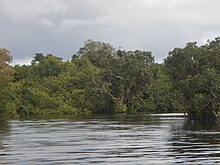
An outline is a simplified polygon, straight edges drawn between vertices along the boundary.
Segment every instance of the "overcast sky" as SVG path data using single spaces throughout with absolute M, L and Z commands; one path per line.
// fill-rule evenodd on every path
M 73 54 L 77 52 L 79 48 L 83 46 L 85 40 L 90 39 L 97 41 L 101 41 L 110 43 L 116 48 L 120 48 L 123 50 L 133 50 L 137 49 L 142 50 L 152 51 L 157 62 L 161 62 L 167 55 L 169 51 L 176 47 L 183 47 L 187 42 L 196 41 L 200 44 L 205 42 L 210 39 L 220 36 L 220 0 L 0 0 L 0 47 L 4 47 L 10 50 L 14 59 L 13 63 L 17 63 L 21 64 L 30 62 L 36 53 L 41 52 L 45 54 L 53 54 L 66 59 L 70 59 Z

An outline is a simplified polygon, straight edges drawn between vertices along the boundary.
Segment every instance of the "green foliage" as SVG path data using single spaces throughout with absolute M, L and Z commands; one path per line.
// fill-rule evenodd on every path
M 181 112 L 185 110 L 190 118 L 194 118 L 203 120 L 214 119 L 220 114 L 220 99 L 219 95 L 220 91 L 220 38 L 217 38 L 213 41 L 208 41 L 207 45 L 197 46 L 196 43 L 189 43 L 183 48 L 175 48 L 164 61 L 164 64 L 158 64 L 154 62 L 154 58 L 151 52 L 138 50 L 130 51 L 117 50 L 107 43 L 99 42 L 95 42 L 90 40 L 86 41 L 84 46 L 72 57 L 71 61 L 64 61 L 60 58 L 50 54 L 45 56 L 41 53 L 37 53 L 30 66 L 17 66 L 11 67 L 8 63 L 12 59 L 9 52 L 5 49 L 0 49 L 0 114 L 11 116 L 23 115 L 48 114 L 62 114 L 103 113 L 118 113 L 157 112 Z
M 11 91 L 10 90 L 10 85 L 9 85 L 12 72 L 12 68 L 11 67 L 8 63 L 12 60 L 12 57 L 10 53 L 7 49 L 3 48 L 0 48 L 0 114 L 2 114 L 11 115 L 11 111 L 9 111 L 7 110 L 8 104 L 8 100 L 10 100 Z
M 59 114 L 78 113 L 102 112 L 111 113 L 113 108 L 115 105 L 111 97 L 107 94 L 108 88 L 108 84 L 101 81 L 101 69 L 94 66 L 86 56 L 81 58 L 76 58 L 71 62 L 68 61 L 64 62 L 59 58 L 52 55 L 43 56 L 41 53 L 41 58 L 33 62 L 31 66 L 15 66 L 14 69 L 13 79 L 11 89 L 13 93 L 10 107 L 18 114 L 23 115 L 46 114 Z
M 87 57 L 92 64 L 97 67 L 101 70 L 101 76 L 99 79 L 99 83 L 95 83 L 97 88 L 99 85 L 99 89 L 92 92 L 95 94 L 89 93 L 88 96 L 92 97 L 97 96 L 95 97 L 101 104 L 97 107 L 101 107 L 99 111 L 95 105 L 92 109 L 96 109 L 95 112 L 107 112 L 105 111 L 114 112 L 132 112 L 137 111 L 141 108 L 144 101 L 142 97 L 146 85 L 150 84 L 149 66 L 154 63 L 154 59 L 150 52 L 140 51 L 123 51 L 119 50 L 117 51 L 108 44 L 100 42 L 94 42 L 90 40 L 86 42 L 84 47 L 79 49 L 81 50 L 76 54 L 80 57 Z M 74 62 L 80 59 L 75 60 L 76 57 L 74 56 L 73 62 Z M 106 104 L 104 100 L 106 100 L 108 104 Z M 102 91 L 100 92 L 100 86 Z
M 146 88 L 151 82 L 150 81 L 149 67 L 153 62 L 153 57 L 151 56 L 151 52 L 137 51 L 130 51 L 129 52 L 123 51 L 118 51 L 117 54 L 118 58 L 114 60 L 113 59 L 112 72 L 112 85 L 113 93 L 118 99 L 121 103 L 122 105 L 126 106 L 128 111 L 133 112 L 138 111 L 143 103 L 143 95 Z
M 171 112 L 182 111 L 183 109 L 183 107 L 179 99 L 178 98 L 178 92 L 174 89 L 173 88 L 172 83 L 170 80 L 170 79 L 165 73 L 163 64 L 153 64 L 150 69 L 151 77 L 151 84 L 147 87 L 145 95 L 146 99 L 146 105 L 150 105 L 147 107 L 146 108 L 152 111 L 161 112 L 168 111 L 166 112 Z
M 106 67 L 104 66 L 109 65 L 109 59 L 115 56 L 116 52 L 115 50 L 110 44 L 102 42 L 95 42 L 91 40 L 87 40 L 82 48 L 80 48 L 76 55 L 75 54 L 72 58 L 73 60 L 76 56 L 81 57 L 86 56 L 92 62 L 94 66 L 102 67 Z
M 38 64 L 34 63 L 31 71 L 33 76 L 38 76 L 39 78 L 44 77 L 54 76 L 58 76 L 58 75 L 63 73 L 64 65 L 63 67 L 64 63 L 63 64 L 62 59 L 57 57 L 50 54 L 45 57 L 43 55 L 42 59 L 40 59 Z M 38 57 L 38 54 L 37 55 Z
M 219 96 L 220 88 L 220 69 L 219 65 L 220 57 L 220 38 L 216 38 L 215 40 L 208 43 L 199 47 L 194 43 L 189 43 L 183 48 L 174 49 L 170 54 L 165 60 L 166 71 L 170 76 L 173 82 L 173 86 L 180 92 L 180 96 L 184 105 L 184 107 L 190 118 L 205 120 L 214 120 L 220 112 L 220 100 Z

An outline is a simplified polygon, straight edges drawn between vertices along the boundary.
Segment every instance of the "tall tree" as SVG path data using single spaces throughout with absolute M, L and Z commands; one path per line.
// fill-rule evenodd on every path
M 3 48 L 0 48 L 0 73 L 2 78 L 7 79 L 8 79 L 12 72 L 12 69 L 10 65 L 9 66 L 10 61 L 11 63 L 12 57 L 10 53 L 7 49 Z
M 87 40 L 82 48 L 80 48 L 76 55 L 79 57 L 86 56 L 95 66 L 102 67 L 106 67 L 104 66 L 109 65 L 109 59 L 115 56 L 116 54 L 116 52 L 114 48 L 108 43 L 102 42 L 98 42 L 90 40 Z M 76 57 L 74 54 L 73 57 Z
M 175 87 L 181 94 L 180 96 L 185 106 L 186 111 L 190 117 L 203 120 L 212 119 L 216 119 L 216 117 L 220 112 L 220 98 L 219 94 L 220 90 L 220 69 L 219 65 L 220 57 L 220 38 L 216 38 L 216 39 L 206 44 L 199 47 L 195 43 L 191 43 L 187 44 L 185 48 L 177 48 L 173 50 L 165 60 L 165 64 L 166 70 L 172 80 Z
M 77 53 L 78 57 L 87 57 L 91 62 L 95 66 L 102 70 L 102 79 L 101 81 L 109 84 L 110 89 L 108 94 L 112 96 L 117 104 L 117 111 L 133 111 L 139 109 L 144 102 L 143 99 L 143 95 L 146 86 L 150 85 L 150 79 L 149 66 L 154 63 L 154 58 L 150 52 L 146 51 L 138 51 L 140 50 L 132 51 L 127 51 L 117 50 L 113 48 L 110 44 L 101 42 L 96 42 L 89 40 L 85 42 L 84 47 L 80 48 L 79 52 Z
M 9 85 L 9 79 L 12 73 L 12 68 L 9 64 L 10 61 L 11 63 L 12 57 L 10 53 L 7 49 L 3 48 L 0 48 L 0 113 L 7 113 L 6 111 L 7 105 L 6 105 L 9 99 L 10 93 L 8 83 Z

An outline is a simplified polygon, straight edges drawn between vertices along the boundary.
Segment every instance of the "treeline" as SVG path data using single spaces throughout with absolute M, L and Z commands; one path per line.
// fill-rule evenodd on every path
M 220 109 L 220 38 L 216 38 L 215 40 L 207 42 L 207 44 L 198 47 L 195 43 L 189 43 L 183 48 L 176 48 L 172 50 L 162 64 L 155 63 L 153 55 L 147 51 L 127 51 L 117 50 L 107 43 L 99 42 L 95 42 L 90 40 L 86 41 L 84 46 L 72 57 L 71 61 L 64 61 L 60 58 L 50 54 L 44 55 L 41 53 L 37 53 L 31 65 L 16 66 L 12 67 L 8 64 L 12 59 L 9 51 L 5 49 L 0 49 L 0 114 L 10 116 L 44 114 L 71 114 L 100 113 L 117 113 L 124 112 L 128 113 L 147 112 L 186 112 L 190 118 L 195 118 L 204 120 L 209 119 L 215 119 L 219 115 Z

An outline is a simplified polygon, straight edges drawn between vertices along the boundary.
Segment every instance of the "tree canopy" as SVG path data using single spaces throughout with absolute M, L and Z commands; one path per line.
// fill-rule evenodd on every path
M 211 119 L 215 119 L 220 112 L 220 95 L 219 97 L 220 89 L 220 38 L 216 38 L 216 39 L 212 41 L 208 41 L 206 45 L 199 46 L 195 43 L 189 43 L 183 48 L 176 48 L 170 52 L 164 63 L 165 64 L 166 72 L 170 77 L 174 87 L 180 92 L 181 101 L 183 102 L 184 108 L 188 114 L 192 118 L 196 118 L 204 120 Z
M 15 66 L 10 66 L 9 62 L 13 59 L 8 49 L 0 48 L 0 113 L 10 116 L 17 115 L 54 114 L 68 114 L 72 113 L 76 114 L 95 113 L 114 113 L 163 112 L 186 112 L 190 118 L 203 120 L 216 119 L 220 112 L 220 38 L 216 38 L 214 41 L 209 41 L 204 45 L 198 46 L 196 42 L 187 43 L 184 48 L 174 48 L 165 59 L 163 64 L 155 63 L 154 58 L 151 52 L 138 50 L 128 51 L 117 49 L 107 43 L 88 40 L 85 44 L 77 53 L 73 55 L 71 61 L 63 61 L 62 58 L 49 54 L 36 53 L 31 65 Z

